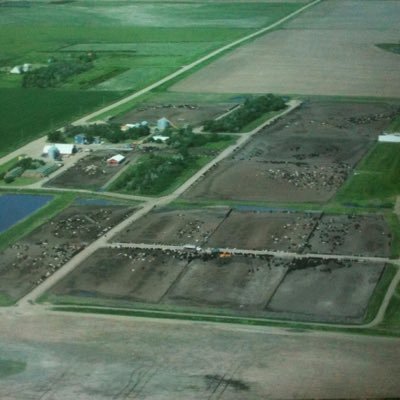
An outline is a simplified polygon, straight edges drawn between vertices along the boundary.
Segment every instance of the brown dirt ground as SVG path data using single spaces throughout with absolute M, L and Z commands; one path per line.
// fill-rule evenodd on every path
M 359 255 L 366 256 L 386 257 L 390 255 L 391 236 L 389 228 L 383 217 L 378 215 L 369 216 L 363 215 L 323 215 L 306 246 L 308 251 L 315 253 Z
M 122 206 L 70 206 L 51 220 L 45 223 L 0 253 L 0 292 L 16 300 L 24 295 L 61 267 L 70 259 L 90 243 L 133 212 L 133 208 Z
M 135 123 L 143 121 L 147 121 L 152 125 L 156 125 L 158 119 L 165 117 L 171 121 L 176 127 L 182 127 L 187 124 L 194 126 L 200 125 L 203 121 L 215 118 L 230 110 L 236 104 L 228 103 L 224 103 L 222 104 L 209 105 L 187 104 L 146 104 L 135 109 L 117 118 L 115 122 L 123 124 L 130 123 Z
M 233 400 L 286 399 L 373 399 L 396 398 L 400 392 L 400 352 L 399 339 L 375 337 L 364 335 L 349 335 L 315 332 L 301 332 L 274 328 L 168 320 L 153 320 L 72 314 L 47 313 L 36 315 L 3 315 L 0 327 L 0 351 L 3 359 L 26 362 L 26 368 L 19 373 L 1 378 L 0 398 L 10 400 L 44 399 L 65 400 L 102 400 L 132 398 L 147 400 L 197 400 L 208 399 Z
M 284 261 L 272 259 L 265 260 L 258 258 L 235 256 L 225 260 L 217 259 L 205 261 L 198 259 L 193 260 L 186 269 L 185 274 L 168 293 L 164 303 L 185 306 L 195 306 L 200 308 L 208 308 L 212 307 L 233 309 L 239 312 L 243 311 L 253 313 L 263 309 L 286 273 L 287 267 Z
M 310 260 L 308 266 L 303 265 L 298 269 L 291 269 L 287 274 L 269 303 L 266 310 L 281 313 L 288 313 L 292 318 L 301 319 L 307 319 L 319 321 L 362 322 L 369 300 L 385 266 L 378 264 L 335 261 L 336 260 L 324 261 Z
M 224 207 L 216 207 L 214 208 L 191 210 L 179 209 L 181 210 L 171 210 L 165 209 L 155 212 L 150 213 L 139 220 L 134 222 L 131 226 L 112 239 L 116 242 L 149 243 L 153 243 L 175 245 L 183 245 L 188 244 L 201 245 L 206 241 L 228 214 L 230 208 Z
M 400 83 L 397 72 L 400 68 L 400 57 L 378 48 L 376 43 L 397 43 L 400 33 L 398 19 L 400 12 L 400 5 L 398 1 L 329 0 L 321 2 L 287 23 L 284 28 L 267 34 L 229 53 L 187 78 L 174 85 L 171 90 L 185 92 L 244 93 L 272 93 L 389 97 L 400 97 Z
M 306 104 L 271 127 L 266 128 L 258 134 L 242 149 L 210 170 L 205 177 L 185 193 L 183 197 L 189 199 L 223 199 L 286 202 L 304 202 L 311 201 L 320 202 L 329 200 L 346 179 L 352 168 L 366 152 L 378 135 L 389 123 L 398 107 L 385 104 L 353 103 L 311 102 Z
M 122 164 L 115 166 L 111 166 L 107 165 L 106 160 L 119 152 L 115 151 L 96 151 L 77 161 L 77 163 L 60 175 L 49 181 L 44 186 L 51 187 L 73 188 L 86 189 L 96 189 L 100 188 L 104 185 L 129 162 L 131 162 L 140 156 L 135 152 L 124 152 L 123 155 L 127 158 Z
M 301 251 L 318 220 L 319 214 L 288 213 L 278 212 L 239 211 L 234 210 L 212 235 L 206 244 L 210 247 L 234 248 L 243 249 L 269 250 L 278 251 Z

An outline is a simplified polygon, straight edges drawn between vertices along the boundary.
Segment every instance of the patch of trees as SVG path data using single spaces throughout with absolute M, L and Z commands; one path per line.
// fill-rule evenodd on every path
M 23 171 L 30 169 L 36 169 L 45 164 L 44 160 L 29 158 L 31 157 L 26 157 L 21 159 L 16 162 L 5 171 L 1 173 L 0 174 L 0 180 L 4 180 L 6 184 L 7 183 L 10 183 L 14 181 L 14 177 L 8 176 L 7 175 L 10 171 L 14 170 L 17 168 L 22 168 Z
M 167 144 L 179 151 L 193 147 L 199 147 L 203 146 L 208 143 L 224 141 L 228 141 L 232 138 L 228 135 L 219 135 L 215 133 L 203 134 L 194 134 L 191 127 L 185 127 L 187 128 L 182 128 L 174 132 L 168 132 L 169 140 L 168 138 Z
M 245 126 L 268 112 L 281 110 L 285 108 L 285 102 L 283 98 L 272 94 L 268 94 L 266 95 L 246 100 L 242 106 L 226 116 L 218 120 L 209 120 L 204 122 L 204 130 L 211 132 L 238 132 Z
M 113 190 L 124 190 L 141 194 L 146 194 L 153 195 L 158 194 L 166 190 L 176 178 L 180 176 L 189 165 L 196 160 L 187 154 L 178 154 L 171 156 L 162 156 L 152 154 L 141 162 L 135 165 L 119 178 L 113 185 Z
M 90 58 L 89 62 L 86 58 L 80 59 L 68 61 L 55 61 L 47 66 L 26 72 L 23 76 L 22 83 L 23 88 L 29 88 L 33 87 L 40 88 L 53 88 L 59 86 L 73 76 L 89 70 L 93 65 Z

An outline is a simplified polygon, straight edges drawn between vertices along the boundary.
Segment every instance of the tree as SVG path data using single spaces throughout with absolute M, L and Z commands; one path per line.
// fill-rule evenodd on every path
M 53 131 L 55 132 L 50 132 L 47 137 L 48 142 L 55 143 L 65 143 L 66 141 L 64 135 L 59 131 Z

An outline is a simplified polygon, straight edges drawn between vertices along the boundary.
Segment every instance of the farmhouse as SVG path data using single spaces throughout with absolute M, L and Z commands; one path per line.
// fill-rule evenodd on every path
M 47 156 L 51 156 L 53 153 L 55 148 L 59 153 L 59 155 L 71 155 L 77 152 L 77 147 L 73 144 L 54 144 L 52 145 L 48 145 L 44 146 L 42 153 L 42 155 Z
M 121 164 L 125 159 L 125 157 L 120 154 L 118 154 L 108 159 L 107 160 L 107 164 L 113 166 L 115 166 Z

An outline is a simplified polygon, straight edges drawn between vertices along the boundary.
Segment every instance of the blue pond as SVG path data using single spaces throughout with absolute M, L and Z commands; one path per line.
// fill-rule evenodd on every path
M 0 233 L 5 231 L 18 222 L 31 214 L 52 200 L 54 196 L 40 195 L 27 195 L 23 194 L 19 195 L 15 194 L 7 194 L 5 195 L 0 195 Z

